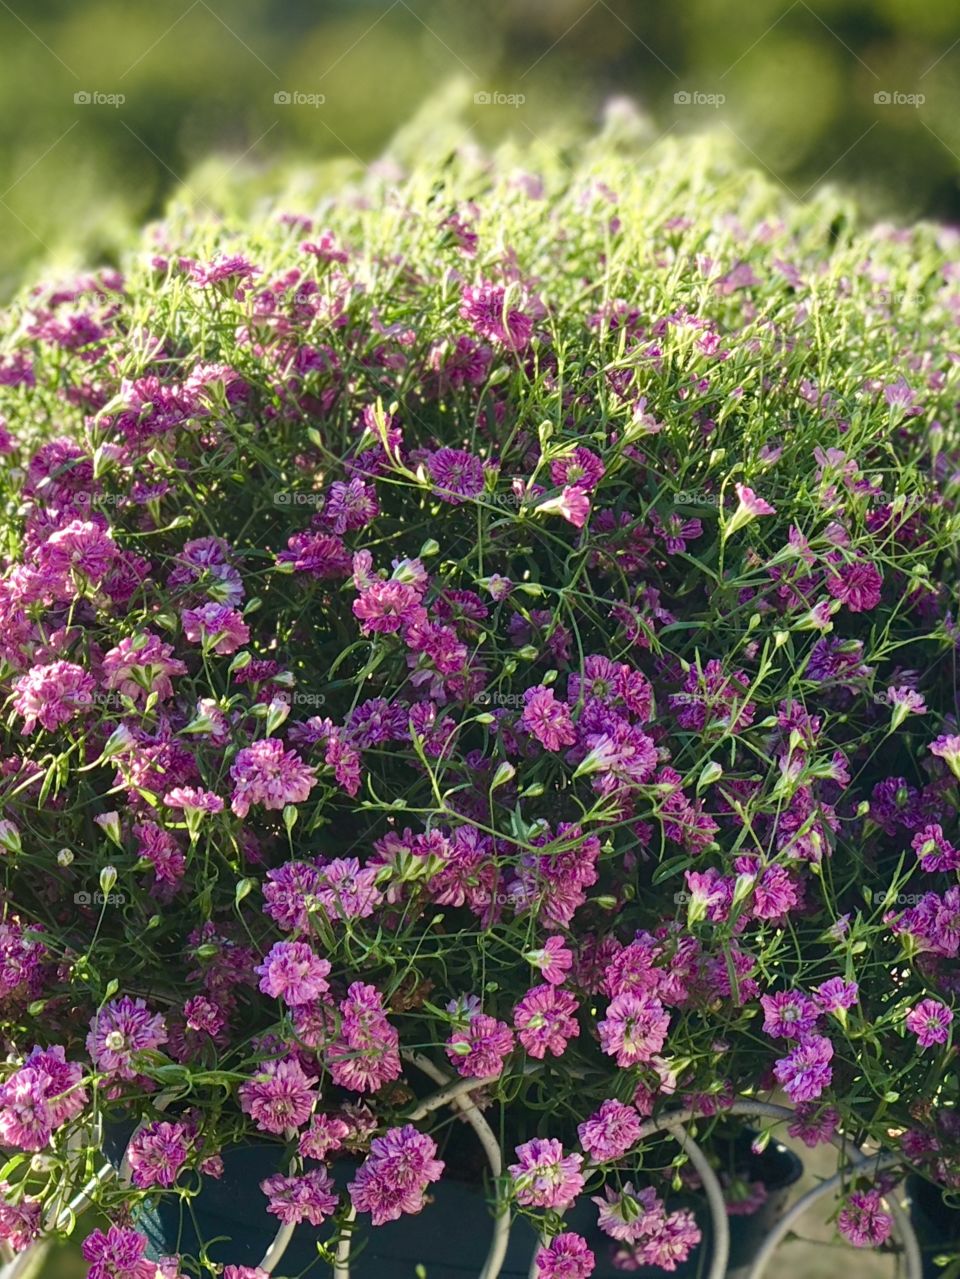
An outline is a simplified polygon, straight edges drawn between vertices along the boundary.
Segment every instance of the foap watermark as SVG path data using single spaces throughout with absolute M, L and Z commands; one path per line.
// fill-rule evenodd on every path
M 926 96 L 921 93 L 907 93 L 900 91 L 881 90 L 874 93 L 873 100 L 876 105 L 910 106 L 916 108 L 922 106 L 926 100 Z
M 718 506 L 718 496 L 703 489 L 683 489 L 676 492 L 673 499 L 676 505 L 701 505 Z
M 296 90 L 289 91 L 285 90 L 277 90 L 272 97 L 275 105 L 309 106 L 316 109 L 326 103 L 326 95 L 319 93 L 315 93 Z
M 318 492 L 304 492 L 284 491 L 275 494 L 273 498 L 274 504 L 280 506 L 322 506 L 324 501 L 323 494 Z
M 118 108 L 126 103 L 126 96 L 121 93 L 107 93 L 100 91 L 91 91 L 81 90 L 73 93 L 73 101 L 75 105 L 92 105 L 99 106 L 103 105 Z
M 301 706 L 312 707 L 320 707 L 326 704 L 327 699 L 325 694 L 321 692 L 311 692 L 295 689 L 293 690 L 281 690 L 274 695 L 273 700 L 291 707 Z
M 883 906 L 902 909 L 916 906 L 922 902 L 925 894 L 916 893 L 912 894 L 902 893 L 893 894 L 888 891 L 874 890 L 871 894 L 871 902 L 874 907 Z
M 494 706 L 504 708 L 521 708 L 524 704 L 523 693 L 504 693 L 494 690 L 478 693 L 474 699 L 476 704 L 482 706 Z
M 518 108 L 526 103 L 526 96 L 521 93 L 507 93 L 496 91 L 479 91 L 474 94 L 474 104 L 480 106 L 506 106 Z
M 80 906 L 120 906 L 126 903 L 125 894 L 112 892 L 105 894 L 99 889 L 93 892 L 82 890 L 75 893 L 73 897 L 74 903 Z
M 676 105 L 689 106 L 704 106 L 717 109 L 726 103 L 726 96 L 721 93 L 708 93 L 697 90 L 677 90 L 673 96 L 673 100 Z

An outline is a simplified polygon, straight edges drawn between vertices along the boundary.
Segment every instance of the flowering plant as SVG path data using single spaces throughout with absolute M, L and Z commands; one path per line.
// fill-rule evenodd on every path
M 0 1232 L 13 1249 L 74 1224 L 65 1206 L 96 1169 L 96 1134 L 118 1124 L 132 1128 L 123 1176 L 88 1190 L 101 1219 L 82 1244 L 93 1279 L 267 1274 L 232 1264 L 228 1244 L 148 1265 L 133 1210 L 158 1196 L 188 1201 L 237 1143 L 274 1143 L 282 1170 L 261 1185 L 277 1223 L 314 1233 L 328 1264 L 363 1232 L 421 1209 L 438 1180 L 458 1174 L 450 1120 L 424 1097 L 435 1084 L 483 1118 L 493 1166 L 485 1191 L 501 1212 L 535 1220 L 540 1276 L 587 1276 L 594 1256 L 562 1214 L 593 1196 L 621 1268 L 676 1267 L 700 1236 L 691 1216 L 665 1203 L 673 1170 L 643 1123 L 684 1107 L 707 1138 L 735 1100 L 786 1092 L 803 1140 L 879 1141 L 938 1183 L 960 1184 L 954 1011 L 960 940 L 960 729 L 956 717 L 957 368 L 943 331 L 960 316 L 956 239 L 932 227 L 857 233 L 833 196 L 793 209 L 707 144 L 667 145 L 639 166 L 613 123 L 572 171 L 539 146 L 517 168 L 460 155 L 436 182 L 373 173 L 310 217 L 211 227 L 172 217 L 125 268 L 33 290 L 7 309 L 0 360 L 3 523 L 0 1002 L 7 1053 L 0 1084 L 0 1141 L 7 1148 Z M 853 1243 L 881 1243 L 891 1231 L 880 1184 L 851 1182 L 838 1226 Z

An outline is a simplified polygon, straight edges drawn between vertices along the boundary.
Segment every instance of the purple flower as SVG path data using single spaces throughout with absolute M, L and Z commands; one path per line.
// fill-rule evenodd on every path
M 282 999 L 290 1007 L 311 1003 L 327 993 L 330 986 L 326 979 L 332 969 L 329 961 L 317 956 L 308 944 L 301 942 L 281 942 L 275 944 L 255 972 L 260 976 L 260 990 L 271 997 Z
M 456 1028 L 452 1033 L 445 1047 L 446 1054 L 462 1077 L 495 1078 L 502 1073 L 506 1057 L 514 1050 L 514 1038 L 510 1029 L 505 1023 L 485 1014 L 477 1012 L 469 1018 L 464 1026 Z
M 598 1111 L 578 1127 L 578 1135 L 585 1150 L 599 1163 L 621 1158 L 640 1141 L 641 1125 L 640 1117 L 635 1109 L 613 1099 L 607 1099 L 601 1105 Z
M 268 1198 L 268 1210 L 286 1224 L 298 1224 L 305 1221 L 314 1226 L 320 1226 L 326 1218 L 337 1211 L 339 1200 L 329 1174 L 325 1168 L 308 1171 L 298 1176 L 275 1175 L 260 1182 L 260 1188 Z
M 814 992 L 814 1000 L 821 1011 L 826 1013 L 840 1014 L 849 1009 L 857 1002 L 859 994 L 858 983 L 837 977 L 828 980 L 817 987 Z
M 245 817 L 253 804 L 260 804 L 268 810 L 281 810 L 287 805 L 306 801 L 316 781 L 315 769 L 305 764 L 295 751 L 285 749 L 281 740 L 274 738 L 266 738 L 240 750 L 229 771 L 234 784 L 231 806 L 235 816 Z
M 170 1187 L 174 1185 L 179 1170 L 186 1161 L 189 1145 L 189 1133 L 185 1124 L 157 1121 L 146 1126 L 135 1133 L 127 1148 L 127 1154 L 132 1172 L 132 1183 L 142 1189 L 154 1186 Z
M 370 1145 L 370 1153 L 348 1186 L 354 1208 L 359 1212 L 370 1212 L 374 1227 L 397 1219 L 404 1213 L 416 1214 L 422 1210 L 427 1186 L 440 1178 L 445 1164 L 436 1158 L 437 1148 L 433 1139 L 408 1124 L 402 1127 L 389 1129 L 382 1137 L 374 1138 Z
M 551 478 L 556 487 L 574 486 L 586 492 L 590 492 L 596 488 L 605 474 L 605 467 L 602 459 L 590 450 L 582 446 L 577 446 L 571 453 L 555 460 L 551 464 Z
M 573 1232 L 560 1232 L 548 1244 L 540 1246 L 536 1254 L 536 1279 L 588 1279 L 595 1267 L 595 1257 L 582 1236 Z
M 951 1009 L 937 1000 L 927 998 L 917 1004 L 905 1017 L 905 1026 L 916 1036 L 920 1047 L 924 1048 L 946 1043 L 949 1035 L 949 1029 L 953 1020 L 953 1013 Z
M 877 1247 L 888 1239 L 892 1231 L 892 1217 L 882 1210 L 880 1192 L 874 1189 L 864 1192 L 854 1192 L 849 1195 L 843 1208 L 838 1215 L 837 1222 L 839 1231 L 846 1241 L 856 1247 Z
M 650 1061 L 662 1048 L 666 1039 L 670 1018 L 657 997 L 646 993 L 639 995 L 627 993 L 615 997 L 608 1006 L 605 1019 L 597 1023 L 603 1052 L 615 1056 L 619 1067 L 626 1068 Z
M 539 685 L 524 691 L 524 706 L 520 722 L 547 750 L 558 751 L 564 746 L 573 745 L 577 738 L 567 703 L 558 701 L 552 688 Z
M 775 1038 L 802 1038 L 815 1026 L 819 1010 L 816 1003 L 803 992 L 793 991 L 761 996 L 761 1002 L 765 1016 L 763 1032 Z
M 81 1253 L 89 1264 L 88 1279 L 144 1279 L 156 1267 L 147 1265 L 144 1259 L 147 1242 L 146 1237 L 127 1227 L 110 1226 L 106 1233 L 98 1229 L 93 1231 L 81 1244 Z
M 38 721 L 46 731 L 53 731 L 78 715 L 90 710 L 93 706 L 95 685 L 94 678 L 77 665 L 64 661 L 56 661 L 47 666 L 34 666 L 29 673 L 14 680 L 14 710 L 24 718 L 23 734 L 31 735 Z
M 571 994 L 552 985 L 546 984 L 530 989 L 514 1009 L 514 1025 L 518 1032 L 521 1043 L 529 1055 L 542 1060 L 548 1051 L 554 1056 L 562 1056 L 569 1039 L 579 1035 L 579 1026 L 576 1020 L 577 1002 Z
M 865 561 L 857 561 L 842 565 L 838 571 L 826 577 L 826 586 L 831 595 L 845 604 L 851 613 L 856 613 L 873 610 L 880 601 L 883 581 L 881 574 L 873 563 Z
M 250 640 L 250 632 L 240 613 L 234 609 L 210 601 L 198 608 L 184 610 L 181 615 L 185 636 L 191 642 L 204 644 L 204 650 L 223 656 L 231 655 Z
M 484 281 L 477 285 L 463 288 L 460 310 L 461 317 L 471 323 L 480 336 L 518 351 L 523 350 L 529 343 L 533 329 L 533 322 L 527 314 L 510 304 L 507 287 Z
M 829 1064 L 833 1056 L 833 1045 L 829 1039 L 818 1035 L 809 1035 L 786 1057 L 774 1062 L 774 1073 L 792 1101 L 798 1103 L 816 1100 L 832 1080 L 832 1070 Z
M 137 1078 L 136 1063 L 137 1054 L 153 1050 L 167 1042 L 167 1029 L 163 1016 L 150 1012 L 144 1000 L 124 996 L 105 1005 L 90 1021 L 91 1029 L 86 1041 L 88 1053 L 99 1071 L 129 1080 Z
M 517 1163 L 508 1166 L 508 1170 L 513 1180 L 517 1202 L 526 1207 L 546 1208 L 562 1211 L 570 1208 L 585 1184 L 580 1171 L 584 1159 L 578 1154 L 564 1155 L 562 1146 L 559 1140 L 534 1138 L 516 1148 Z
M 296 1060 L 267 1061 L 258 1074 L 240 1086 L 239 1095 L 242 1110 L 251 1117 L 262 1131 L 281 1134 L 288 1128 L 298 1128 L 306 1122 L 314 1106 L 316 1080 L 308 1078 Z
M 485 479 L 483 465 L 480 459 L 460 449 L 442 448 L 430 454 L 427 460 L 427 466 L 438 496 L 451 505 L 459 505 L 464 499 L 477 497 L 483 492 Z

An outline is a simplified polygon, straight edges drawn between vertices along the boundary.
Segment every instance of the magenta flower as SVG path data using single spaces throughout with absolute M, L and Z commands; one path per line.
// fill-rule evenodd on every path
M 877 1247 L 888 1239 L 892 1231 L 892 1217 L 882 1209 L 880 1192 L 875 1189 L 864 1192 L 854 1192 L 849 1195 L 843 1208 L 838 1215 L 837 1222 L 839 1231 L 846 1241 L 856 1247 Z
M 946 1043 L 949 1035 L 949 1030 L 953 1020 L 953 1013 L 951 1009 L 939 1001 L 930 998 L 923 1000 L 910 1010 L 905 1019 L 906 1028 L 916 1035 L 919 1046 L 924 1048 Z
M 326 979 L 332 969 L 329 961 L 316 955 L 308 944 L 301 942 L 281 942 L 274 944 L 261 965 L 254 970 L 261 977 L 259 989 L 271 997 L 281 999 L 289 1006 L 293 1007 L 314 1002 L 329 991 L 329 984 Z
M 326 1218 L 336 1212 L 340 1203 L 330 1176 L 325 1168 L 308 1171 L 298 1176 L 274 1175 L 260 1183 L 260 1188 L 268 1198 L 268 1210 L 286 1224 L 298 1224 L 305 1221 L 314 1226 L 320 1226 Z
M 569 454 L 551 462 L 551 478 L 556 487 L 574 486 L 586 492 L 594 490 L 605 475 L 605 467 L 601 458 L 590 450 L 582 446 L 578 446 Z
M 833 1046 L 830 1040 L 818 1035 L 809 1035 L 786 1057 L 774 1062 L 774 1073 L 792 1101 L 798 1103 L 816 1100 L 832 1080 L 832 1070 L 829 1064 L 833 1055 Z
M 524 312 L 511 304 L 507 288 L 488 281 L 482 281 L 477 285 L 468 285 L 463 290 L 459 316 L 471 323 L 480 336 L 518 351 L 523 350 L 529 343 L 533 330 L 533 320 Z
M 492 1078 L 497 1077 L 503 1072 L 505 1060 L 514 1049 L 514 1038 L 510 1029 L 505 1023 L 485 1014 L 479 1012 L 469 1017 L 465 1025 L 454 1030 L 446 1043 L 445 1052 L 459 1074 L 464 1077 Z
M 173 646 L 160 640 L 158 636 L 148 632 L 142 632 L 122 640 L 105 654 L 102 665 L 104 686 L 143 705 L 150 694 L 155 693 L 159 701 L 169 700 L 174 691 L 171 677 L 185 674 L 187 669 L 183 662 L 173 657 Z
M 943 758 L 956 777 L 960 778 L 960 735 L 941 735 L 928 748 L 933 755 Z
M 801 991 L 791 991 L 762 996 L 760 1001 L 765 1015 L 763 1027 L 764 1033 L 777 1038 L 802 1038 L 815 1026 L 819 1011 L 815 1001 Z
M 547 750 L 558 751 L 564 746 L 573 745 L 576 741 L 576 732 L 566 703 L 558 701 L 552 688 L 539 685 L 524 691 L 524 706 L 520 722 Z
M 874 564 L 866 561 L 856 561 L 841 566 L 837 572 L 828 575 L 825 584 L 830 594 L 845 604 L 852 614 L 872 610 L 880 601 L 883 582 L 882 576 Z
M 177 787 L 163 796 L 163 801 L 166 806 L 173 809 L 178 809 L 199 814 L 215 814 L 223 811 L 224 801 L 214 793 L 193 787 Z
M 483 465 L 479 458 L 460 449 L 442 448 L 431 453 L 427 460 L 427 466 L 438 496 L 451 505 L 459 505 L 465 499 L 477 497 L 483 492 L 485 479 Z
M 545 981 L 552 985 L 562 984 L 573 965 L 573 953 L 560 936 L 553 936 L 547 939 L 543 947 L 524 952 L 524 958 L 542 973 Z
M 198 608 L 183 610 L 181 617 L 185 636 L 191 642 L 204 644 L 205 650 L 222 656 L 231 655 L 250 640 L 250 632 L 240 613 L 234 609 L 211 601 Z
M 538 514 L 558 514 L 578 529 L 584 526 L 589 516 L 591 508 L 590 498 L 583 488 L 574 485 L 564 487 L 558 497 L 551 498 L 538 504 L 534 511 Z
M 659 999 L 648 993 L 637 995 L 628 993 L 616 996 L 608 1006 L 606 1016 L 597 1026 L 603 1051 L 616 1057 L 618 1066 L 625 1068 L 650 1061 L 663 1048 L 670 1020 Z
M 548 984 L 532 988 L 514 1009 L 514 1025 L 518 1032 L 521 1043 L 529 1055 L 542 1060 L 548 1051 L 554 1056 L 560 1057 L 565 1050 L 568 1040 L 579 1035 L 579 1026 L 575 1018 L 578 1004 L 569 992 Z
M 132 1183 L 142 1189 L 154 1186 L 172 1187 L 175 1183 L 178 1171 L 186 1161 L 189 1147 L 189 1135 L 185 1124 L 157 1121 L 138 1130 L 128 1144 L 127 1154 L 132 1172 Z
M 752 489 L 738 482 L 734 487 L 738 500 L 738 505 L 733 514 L 723 527 L 723 534 L 724 540 L 757 517 L 769 516 L 776 513 L 775 508 L 763 499 L 756 495 Z
M 826 1013 L 841 1014 L 855 1005 L 858 999 L 859 991 L 858 983 L 837 977 L 828 980 L 817 987 L 814 992 L 814 1000 L 821 1011 Z
M 921 869 L 928 872 L 954 871 L 960 869 L 960 849 L 955 848 L 944 836 L 941 825 L 934 823 L 923 827 L 913 838 L 912 847 L 920 860 Z
M 562 1146 L 559 1140 L 535 1138 L 515 1148 L 518 1162 L 509 1166 L 508 1170 L 513 1180 L 517 1202 L 526 1207 L 546 1208 L 562 1211 L 569 1209 L 584 1187 L 584 1179 L 580 1171 L 584 1159 L 578 1154 L 564 1155 Z
M 326 1061 L 334 1081 L 338 1086 L 359 1092 L 374 1092 L 400 1075 L 399 1038 L 396 1028 L 388 1021 L 380 992 L 370 984 L 355 982 L 349 987 L 347 996 L 340 1004 L 341 1021 L 339 1037 L 327 1047 Z
M 38 562 L 44 572 L 63 577 L 76 573 L 95 583 L 101 582 L 113 564 L 118 554 L 117 547 L 110 532 L 91 522 L 74 519 L 63 527 L 53 532 L 39 549 Z
M 262 1131 L 281 1135 L 287 1128 L 298 1128 L 308 1120 L 314 1105 L 316 1080 L 307 1078 L 297 1060 L 267 1061 L 257 1075 L 240 1086 L 239 1097 L 242 1110 L 251 1117 Z
M 595 1257 L 582 1236 L 573 1232 L 560 1232 L 548 1244 L 540 1246 L 536 1254 L 536 1279 L 588 1279 L 595 1267 Z
M 339 1150 L 351 1130 L 345 1121 L 337 1116 L 322 1113 L 314 1115 L 307 1130 L 301 1134 L 299 1141 L 299 1153 L 305 1158 L 324 1160 L 329 1153 Z
M 136 1061 L 137 1054 L 158 1048 L 167 1041 L 167 1029 L 163 1016 L 150 1012 L 144 1000 L 124 996 L 107 1004 L 90 1021 L 90 1032 L 86 1038 L 87 1049 L 94 1064 L 99 1071 L 129 1080 L 137 1078 Z
M 607 1099 L 601 1105 L 598 1111 L 578 1127 L 578 1135 L 585 1150 L 598 1162 L 605 1162 L 621 1158 L 640 1141 L 641 1127 L 640 1117 L 636 1109 L 613 1099 Z
M 144 1256 L 147 1244 L 147 1239 L 136 1231 L 126 1227 L 110 1226 L 107 1232 L 96 1229 L 81 1244 L 82 1255 L 89 1264 L 88 1279 L 147 1279 L 155 1269 L 154 1265 L 146 1263 Z
M 64 661 L 57 661 L 47 666 L 35 666 L 25 675 L 14 680 L 13 709 L 24 718 L 23 734 L 31 735 L 38 721 L 46 731 L 53 731 L 78 715 L 90 710 L 93 705 L 95 685 L 94 678 L 77 665 Z
M 281 740 L 274 738 L 266 738 L 240 750 L 230 770 L 234 786 L 231 808 L 236 816 L 245 817 L 252 805 L 259 804 L 270 810 L 281 810 L 287 805 L 305 802 L 316 782 L 315 768 L 305 764 L 295 751 L 285 750 Z
M 370 1152 L 348 1187 L 354 1208 L 359 1212 L 370 1212 L 374 1227 L 397 1219 L 404 1213 L 414 1214 L 422 1211 L 427 1185 L 439 1179 L 445 1164 L 436 1158 L 437 1148 L 432 1138 L 408 1124 L 402 1127 L 389 1129 L 382 1137 L 374 1138 L 370 1145 Z
M 801 1140 L 811 1149 L 832 1139 L 837 1133 L 840 1120 L 839 1112 L 835 1108 L 828 1106 L 818 1106 L 812 1103 L 804 1103 L 796 1106 L 794 1118 L 787 1127 L 790 1135 Z

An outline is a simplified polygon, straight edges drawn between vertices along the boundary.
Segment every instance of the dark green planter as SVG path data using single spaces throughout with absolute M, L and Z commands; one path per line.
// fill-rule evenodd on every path
M 960 1209 L 952 1207 L 946 1202 L 941 1188 L 928 1180 L 912 1174 L 907 1181 L 911 1219 L 922 1253 L 924 1279 L 955 1279 L 960 1273 L 960 1262 L 946 1269 L 934 1265 L 935 1257 L 960 1251 Z

